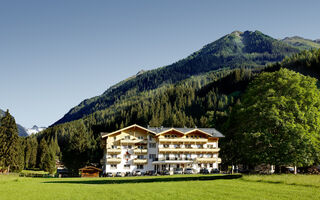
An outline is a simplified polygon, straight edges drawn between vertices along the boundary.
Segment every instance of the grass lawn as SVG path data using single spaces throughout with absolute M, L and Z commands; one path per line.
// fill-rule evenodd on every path
M 115 199 L 119 200 L 126 199 L 172 199 L 176 200 L 181 199 L 185 200 L 194 199 L 238 199 L 316 199 L 320 199 L 320 176 L 314 175 L 282 175 L 260 176 L 254 175 L 250 176 L 230 175 L 183 175 L 171 176 L 149 177 L 98 178 L 29 178 L 13 176 L 0 175 L 0 200 L 23 200 L 27 199 L 34 200 L 58 200 L 67 199 L 86 200 L 93 199 L 97 200 L 106 199 Z

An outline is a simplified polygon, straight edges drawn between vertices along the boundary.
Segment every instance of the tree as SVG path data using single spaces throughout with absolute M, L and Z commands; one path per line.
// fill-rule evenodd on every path
M 225 130 L 226 135 L 222 153 L 229 163 L 256 164 L 288 165 L 301 166 L 309 166 L 319 162 L 320 154 L 320 93 L 316 85 L 317 80 L 286 69 L 282 69 L 272 73 L 263 73 L 252 82 L 250 84 L 242 99 L 242 102 L 234 108 Z
M 40 142 L 39 149 L 39 168 L 50 173 L 51 175 L 55 170 L 55 154 L 54 149 L 48 147 L 53 146 L 50 144 L 49 146 L 47 143 L 45 139 L 46 138 L 42 138 Z
M 10 168 L 16 171 L 18 171 L 22 170 L 23 166 L 23 158 L 24 157 L 19 154 L 23 155 L 22 150 L 22 143 L 18 135 L 18 131 L 17 126 L 15 120 L 10 114 L 8 110 L 7 110 L 4 117 L 2 119 L 1 117 L 0 126 L 0 166 L 5 167 L 7 167 L 10 172 Z
M 85 166 L 86 165 L 90 162 L 93 149 L 94 148 L 92 144 L 93 140 L 87 132 L 85 127 L 83 123 L 79 123 L 77 125 L 70 127 L 68 136 L 67 134 L 66 142 L 63 146 L 62 153 L 62 160 L 65 165 L 68 169 L 73 175 L 77 175 L 78 173 L 78 169 Z
M 37 161 L 37 156 L 38 142 L 36 138 L 37 137 L 31 137 L 31 140 L 30 138 L 29 142 L 31 146 L 30 155 L 28 166 L 30 169 L 31 167 L 31 169 L 36 167 Z

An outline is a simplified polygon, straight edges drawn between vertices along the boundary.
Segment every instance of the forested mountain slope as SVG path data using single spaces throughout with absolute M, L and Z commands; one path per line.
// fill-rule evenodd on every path
M 297 48 L 277 40 L 258 31 L 253 32 L 247 31 L 243 32 L 235 31 L 205 46 L 201 49 L 186 58 L 167 66 L 137 74 L 137 75 L 129 78 L 109 88 L 102 95 L 85 100 L 75 107 L 70 110 L 62 119 L 58 120 L 55 124 L 59 124 L 79 119 L 96 111 L 103 110 L 108 108 L 120 100 L 129 99 L 134 98 L 142 92 L 151 91 L 167 84 L 174 84 L 194 76 L 221 69 L 248 68 L 260 68 L 264 67 L 266 63 L 281 61 L 283 58 L 299 51 Z
M 241 103 L 241 96 L 246 89 L 249 83 L 262 71 L 276 71 L 281 67 L 287 67 L 293 70 L 297 70 L 303 73 L 308 73 L 313 76 L 317 76 L 320 68 L 320 50 L 314 50 L 312 51 L 304 51 L 287 58 L 280 62 L 261 69 L 256 68 L 226 69 L 215 70 L 207 73 L 191 77 L 174 84 L 167 84 L 153 90 L 141 92 L 130 98 L 124 98 L 117 101 L 112 105 L 106 109 L 97 111 L 80 119 L 66 123 L 53 126 L 37 134 L 38 142 L 44 137 L 48 143 L 52 140 L 58 139 L 58 143 L 61 150 L 59 156 L 69 169 L 73 167 L 76 171 L 81 166 L 92 163 L 98 163 L 102 156 L 100 133 L 102 131 L 113 131 L 122 127 L 135 123 L 145 126 L 149 125 L 154 126 L 159 126 L 192 127 L 196 125 L 199 127 L 214 127 L 227 134 L 228 130 L 225 129 L 225 125 L 234 106 Z M 68 164 L 72 156 L 72 164 Z
M 305 50 L 316 49 L 320 48 L 320 43 L 316 40 L 312 40 L 303 38 L 298 36 L 293 36 L 295 37 L 287 37 L 281 40 L 281 41 L 293 46 L 300 49 L 301 50 Z

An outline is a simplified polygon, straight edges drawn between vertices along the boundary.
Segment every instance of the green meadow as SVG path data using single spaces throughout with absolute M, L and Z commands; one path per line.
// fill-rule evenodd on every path
M 320 176 L 314 175 L 266 175 L 262 176 L 256 175 L 247 176 L 235 175 L 187 175 L 169 176 L 147 177 L 98 178 L 34 178 L 20 177 L 12 175 L 0 175 L 0 200 L 60 200 L 67 199 L 65 200 L 115 199 L 119 200 L 126 199 L 161 199 L 165 200 L 170 199 L 178 200 L 193 199 L 224 199 L 291 199 L 320 199 Z

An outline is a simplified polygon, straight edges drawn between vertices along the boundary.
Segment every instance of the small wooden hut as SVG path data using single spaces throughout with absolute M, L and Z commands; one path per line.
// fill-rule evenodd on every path
M 81 177 L 99 177 L 100 172 L 102 172 L 102 170 L 98 168 L 92 166 L 88 166 L 80 169 L 79 170 L 81 174 Z

